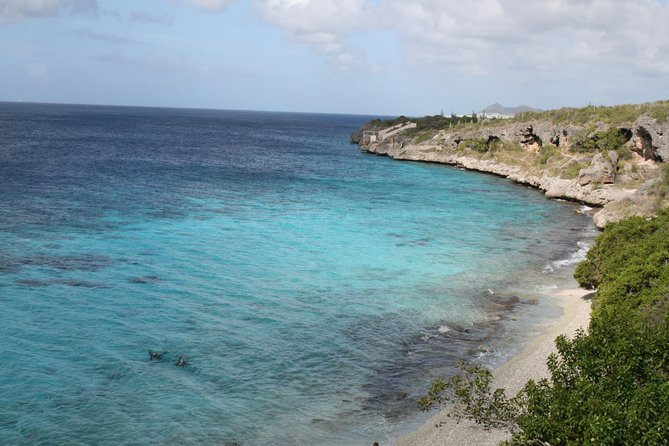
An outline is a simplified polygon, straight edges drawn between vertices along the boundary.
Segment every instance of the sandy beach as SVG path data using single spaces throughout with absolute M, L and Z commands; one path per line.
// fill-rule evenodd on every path
M 554 339 L 561 334 L 572 336 L 578 328 L 587 328 L 590 315 L 590 307 L 589 292 L 581 289 L 568 289 L 555 292 L 563 312 L 562 316 L 547 323 L 543 328 L 543 333 L 533 339 L 530 345 L 494 371 L 495 387 L 504 387 L 509 395 L 516 394 L 529 379 L 540 379 L 548 376 L 546 360 L 550 353 L 555 351 Z M 509 433 L 500 429 L 491 429 L 487 430 L 468 420 L 457 422 L 448 416 L 448 408 L 445 408 L 431 418 L 417 430 L 400 438 L 395 442 L 395 446 L 442 446 L 447 445 L 470 446 L 496 445 L 510 437 Z

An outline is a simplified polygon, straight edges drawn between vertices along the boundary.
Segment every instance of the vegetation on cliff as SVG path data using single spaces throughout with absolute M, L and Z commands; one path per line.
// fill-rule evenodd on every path
M 625 104 L 613 106 L 590 106 L 578 108 L 564 108 L 540 112 L 526 112 L 515 115 L 512 119 L 517 122 L 525 122 L 533 120 L 546 120 L 558 124 L 572 123 L 578 125 L 586 125 L 590 123 L 602 122 L 612 125 L 618 125 L 631 124 L 643 115 L 648 115 L 654 119 L 664 121 L 669 117 L 669 101 L 666 100 L 649 103 L 641 104 Z
M 599 227 L 632 215 L 650 216 L 669 204 L 669 199 L 661 188 L 662 166 L 669 162 L 669 101 L 660 101 L 647 104 L 574 108 L 522 113 L 511 119 L 486 119 L 479 121 L 472 116 L 459 118 L 438 116 L 410 119 L 416 126 L 387 137 L 381 131 L 376 138 L 351 138 L 366 151 L 391 156 L 398 159 L 448 163 L 502 175 L 545 190 L 549 196 L 573 199 L 604 208 L 593 218 Z M 374 120 L 363 129 L 381 129 L 399 122 L 406 123 L 410 118 L 401 117 L 390 121 Z
M 451 130 L 466 131 L 484 128 L 497 127 L 517 123 L 529 123 L 535 121 L 542 121 L 559 126 L 565 124 L 585 127 L 601 125 L 620 126 L 630 125 L 644 115 L 648 116 L 658 121 L 666 121 L 669 117 L 669 100 L 665 100 L 642 104 L 626 104 L 611 106 L 566 107 L 552 110 L 518 113 L 510 119 L 480 119 L 474 114 L 470 116 L 445 116 L 439 115 L 409 118 L 405 116 L 385 120 L 377 119 L 371 121 L 376 129 L 382 129 L 410 120 L 417 124 L 417 128 L 412 131 L 412 135 L 435 133 L 441 130 Z
M 612 224 L 599 236 L 583 262 L 577 268 L 575 276 L 581 286 L 596 290 L 588 332 L 581 331 L 571 340 L 563 336 L 556 339 L 557 353 L 548 358 L 550 378 L 537 382 L 529 381 L 517 396 L 508 399 L 503 390 L 491 390 L 491 374 L 477 367 L 465 366 L 462 373 L 446 381 L 438 380 L 421 403 L 425 409 L 449 400 L 456 403 L 456 415 L 467 417 L 488 425 L 509 427 L 514 435 L 508 444 L 519 445 L 539 444 L 562 445 L 596 444 L 601 445 L 666 445 L 669 438 L 669 210 L 663 210 L 653 219 L 634 217 Z

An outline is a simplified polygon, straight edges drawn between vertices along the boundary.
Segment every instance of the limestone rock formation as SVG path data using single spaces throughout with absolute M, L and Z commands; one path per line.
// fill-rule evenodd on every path
M 639 154 L 643 159 L 657 161 L 669 162 L 669 120 L 657 120 L 647 115 L 643 115 L 634 123 L 633 128 L 632 150 Z
M 406 134 L 399 131 L 391 137 L 373 142 L 360 142 L 361 148 L 367 152 L 386 155 L 396 159 L 442 163 L 502 176 L 543 190 L 547 197 L 574 200 L 602 208 L 592 217 L 598 227 L 631 215 L 651 215 L 658 206 L 669 204 L 659 192 L 660 163 L 669 161 L 669 120 L 642 114 L 633 124 L 612 125 L 602 122 L 579 124 L 537 119 L 527 122 L 507 122 L 436 131 L 418 136 L 413 132 Z
M 593 183 L 596 184 L 611 184 L 615 182 L 616 176 L 616 167 L 618 159 L 617 153 L 612 151 L 607 155 L 601 154 L 595 154 L 589 167 L 580 170 L 578 179 L 578 183 L 582 186 Z
M 534 133 L 533 125 L 529 125 L 521 134 L 520 144 L 521 144 L 527 149 L 534 150 L 535 152 L 539 150 L 543 144 L 542 139 Z

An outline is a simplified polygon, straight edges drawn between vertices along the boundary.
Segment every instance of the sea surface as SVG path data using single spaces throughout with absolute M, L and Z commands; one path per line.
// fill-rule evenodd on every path
M 518 348 L 519 341 L 541 321 L 560 313 L 555 303 L 542 296 L 565 279 L 592 236 L 589 219 L 575 204 L 547 200 L 541 193 L 500 178 L 438 165 L 402 162 L 363 153 L 349 142 L 349 134 L 371 117 L 361 116 L 92 106 L 0 103 L 0 443 L 13 445 L 70 444 L 370 445 L 375 440 L 383 444 L 422 419 L 415 403 L 435 376 L 452 371 L 458 358 L 477 359 L 494 366 Z

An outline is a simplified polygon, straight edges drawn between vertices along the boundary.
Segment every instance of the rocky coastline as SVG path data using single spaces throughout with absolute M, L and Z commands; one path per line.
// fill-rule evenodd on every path
M 387 156 L 399 160 L 446 164 L 469 170 L 502 176 L 519 183 L 540 189 L 550 198 L 578 201 L 594 207 L 593 220 L 596 227 L 603 228 L 610 223 L 635 215 L 650 217 L 669 205 L 669 100 L 646 105 L 593 108 L 526 114 L 513 119 L 479 123 L 473 118 L 468 122 L 436 116 L 414 120 L 401 117 L 391 121 L 372 121 L 351 135 L 351 140 L 367 153 Z M 585 291 L 564 289 L 560 292 L 563 316 L 544 327 L 542 335 L 531 340 L 531 345 L 494 372 L 494 388 L 505 388 L 512 396 L 530 379 L 548 378 L 547 357 L 556 351 L 554 340 L 557 335 L 572 337 L 577 330 L 588 330 L 591 309 L 590 297 Z M 510 438 L 510 433 L 503 428 L 485 429 L 470 420 L 459 422 L 451 416 L 452 408 L 446 407 L 416 430 L 396 439 L 395 445 L 434 446 L 445 444 L 480 445 L 494 445 Z
M 550 198 L 578 201 L 597 208 L 592 217 L 596 227 L 603 228 L 609 223 L 633 215 L 651 216 L 659 208 L 667 205 L 666 191 L 662 189 L 669 153 L 669 120 L 643 114 L 628 125 L 615 125 L 598 122 L 583 124 L 557 124 L 547 120 L 535 119 L 525 122 L 496 123 L 492 125 L 464 126 L 444 130 L 415 132 L 416 124 L 407 118 L 404 127 L 396 125 L 392 132 L 385 132 L 376 126 L 368 124 L 351 135 L 351 141 L 358 144 L 363 151 L 402 160 L 445 164 L 504 177 L 540 189 Z M 610 138 L 619 146 L 614 150 L 614 144 L 606 144 Z

